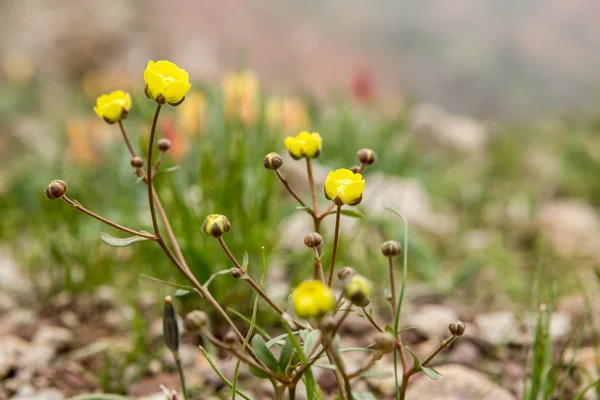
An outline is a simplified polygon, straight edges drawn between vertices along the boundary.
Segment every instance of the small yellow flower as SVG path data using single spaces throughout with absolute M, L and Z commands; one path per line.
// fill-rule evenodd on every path
M 321 281 L 313 280 L 309 280 L 303 282 L 296 287 L 292 294 L 292 302 L 294 310 L 299 317 L 306 319 L 313 317 L 322 317 L 334 308 L 335 304 L 335 298 L 332 290 Z
M 131 98 L 129 94 L 120 90 L 116 90 L 109 94 L 104 94 L 97 98 L 96 105 L 94 110 L 98 116 L 109 124 L 113 124 L 126 118 L 131 108 Z
M 156 101 L 160 104 L 168 103 L 174 106 L 179 105 L 184 99 L 191 86 L 188 73 L 173 63 L 165 60 L 155 62 L 150 60 L 144 73 L 144 78 L 146 85 L 146 93 L 148 97 Z
M 362 199 L 362 193 L 364 190 L 365 182 L 361 174 L 355 173 L 348 169 L 337 169 L 339 170 L 329 172 L 324 184 L 325 195 L 327 199 L 332 200 L 338 205 L 346 204 L 349 205 L 358 205 Z
M 304 157 L 309 158 L 313 158 L 318 157 L 321 151 L 322 137 L 316 132 L 311 133 L 304 131 L 293 137 L 287 137 L 285 140 L 285 145 L 293 159 L 299 159 Z
M 186 97 L 186 101 L 181 106 L 177 108 L 177 120 L 181 128 L 182 132 L 186 137 L 198 136 L 204 129 L 206 117 L 206 109 L 207 105 L 205 96 L 199 92 L 191 92 Z
M 371 281 L 360 275 L 356 275 L 347 279 L 344 284 L 344 295 L 349 299 L 355 304 L 362 307 L 366 306 L 369 302 L 368 298 L 372 292 L 372 285 Z

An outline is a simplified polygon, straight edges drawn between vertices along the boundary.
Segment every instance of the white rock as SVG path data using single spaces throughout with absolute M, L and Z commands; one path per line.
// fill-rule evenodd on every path
M 65 396 L 57 389 L 47 388 L 49 389 L 43 389 L 37 392 L 33 391 L 28 391 L 23 394 L 19 394 L 10 400 L 64 400 Z
M 497 345 L 517 342 L 522 335 L 517 320 L 512 312 L 508 311 L 498 311 L 477 315 L 475 318 L 475 323 L 479 331 L 480 337 L 493 345 Z
M 432 380 L 422 373 L 409 384 L 406 398 L 413 399 L 442 400 L 488 399 L 501 400 L 516 400 L 514 396 L 507 390 L 490 381 L 485 375 L 460 365 L 444 365 L 435 368 L 443 376 L 438 380 Z
M 408 325 L 414 326 L 431 337 L 446 335 L 448 331 L 448 325 L 454 321 L 458 320 L 458 316 L 454 310 L 448 307 L 440 305 L 426 305 L 416 310 L 407 317 Z
M 44 325 L 36 332 L 33 338 L 32 342 L 37 345 L 48 345 L 54 348 L 58 349 L 67 347 L 73 342 L 74 338 L 74 333 L 71 331 L 65 328 L 47 325 Z
M 450 114 L 438 106 L 428 103 L 423 103 L 414 108 L 412 119 L 412 129 L 418 136 L 419 141 L 430 149 L 448 149 L 467 154 L 479 154 L 484 151 L 489 141 L 490 136 L 486 128 L 481 124 L 473 119 L 462 116 Z
M 31 346 L 29 350 L 22 355 L 18 362 L 20 367 L 28 369 L 38 370 L 48 366 L 53 359 L 56 353 L 55 348 L 47 344 L 39 344 Z
M 600 221 L 597 214 L 591 206 L 578 200 L 558 200 L 543 205 L 539 211 L 537 221 L 542 234 L 557 253 L 565 257 L 570 256 L 590 257 L 596 259 L 600 259 Z

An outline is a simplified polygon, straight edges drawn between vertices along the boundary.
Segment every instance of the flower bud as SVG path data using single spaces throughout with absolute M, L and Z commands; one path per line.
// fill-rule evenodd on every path
M 234 268 L 231 270 L 231 274 L 234 279 L 238 279 L 242 277 L 245 273 L 244 271 L 238 268 Z
M 304 240 L 304 243 L 307 247 L 312 248 L 318 248 L 322 243 L 322 239 L 321 235 L 315 232 L 314 232 L 307 235 Z
M 357 157 L 359 161 L 361 164 L 370 165 L 374 164 L 376 160 L 376 155 L 371 149 L 363 148 L 364 149 L 360 149 L 357 153 Z
M 186 331 L 193 332 L 198 332 L 207 325 L 208 319 L 207 315 L 205 312 L 198 310 L 194 310 L 187 314 L 184 320 L 184 327 Z
M 371 353 L 371 356 L 374 361 L 378 361 L 379 360 L 383 357 L 383 353 L 380 351 L 379 351 L 376 350 Z
M 53 200 L 62 198 L 66 194 L 67 190 L 67 185 L 65 181 L 59 180 L 53 180 L 46 189 L 45 193 L 48 199 Z
M 283 160 L 281 156 L 278 154 L 273 152 L 266 155 L 263 160 L 263 164 L 266 169 L 273 170 L 278 170 L 283 164 Z
M 448 326 L 448 328 L 450 332 L 453 336 L 462 336 L 464 333 L 466 328 L 465 324 L 461 321 L 455 321 Z
M 228 331 L 225 335 L 223 339 L 224 343 L 229 346 L 232 347 L 236 345 L 238 341 L 237 342 L 237 338 L 234 332 L 230 331 Z
M 371 294 L 372 290 L 372 284 L 369 280 L 364 277 L 360 275 L 355 275 L 345 280 L 344 289 L 344 293 L 345 297 L 349 299 L 352 303 L 360 307 L 366 307 L 370 302 L 368 298 Z
M 132 157 L 130 161 L 131 166 L 135 168 L 142 168 L 144 163 L 143 159 L 141 157 L 137 156 L 133 157 Z
M 351 267 L 346 266 L 339 270 L 337 275 L 339 280 L 342 281 L 352 277 L 352 276 L 356 275 L 356 270 Z
M 390 240 L 385 242 L 381 245 L 381 251 L 384 256 L 388 257 L 392 257 L 397 255 L 401 253 L 402 251 L 402 247 L 400 243 L 399 242 Z
M 212 237 L 217 238 L 221 236 L 230 230 L 231 226 L 226 216 L 218 214 L 209 214 L 205 220 L 202 226 L 202 231 L 207 235 Z
M 361 166 L 357 165 L 355 165 L 350 168 L 350 169 L 352 172 L 356 174 L 361 172 Z
M 179 347 L 179 331 L 176 314 L 173 306 L 171 297 L 167 296 L 165 299 L 165 303 L 163 313 L 163 333 L 166 346 L 173 352 L 177 352 Z
M 166 138 L 163 138 L 157 141 L 157 147 L 160 151 L 165 152 L 169 150 L 171 146 L 171 142 L 170 140 Z
M 396 340 L 393 334 L 389 332 L 385 331 L 383 332 L 379 332 L 375 335 L 374 339 L 375 343 L 375 349 L 382 353 L 389 353 L 393 351 L 396 346 Z

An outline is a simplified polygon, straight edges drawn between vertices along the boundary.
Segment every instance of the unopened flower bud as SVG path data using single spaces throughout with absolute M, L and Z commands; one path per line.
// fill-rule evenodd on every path
M 352 303 L 360 307 L 366 307 L 370 302 L 368 298 L 371 294 L 372 290 L 372 283 L 366 278 L 360 275 L 355 275 L 345 280 L 344 289 L 344 293 L 345 297 L 349 299 Z
M 351 267 L 346 266 L 339 270 L 337 275 L 339 280 L 344 282 L 347 278 L 351 278 L 352 276 L 356 275 L 356 270 Z
M 234 279 L 238 279 L 242 277 L 244 275 L 244 271 L 238 268 L 235 268 L 231 270 L 231 274 Z
M 263 164 L 266 169 L 273 170 L 278 170 L 283 164 L 283 160 L 281 156 L 278 154 L 273 152 L 266 155 L 263 160 Z
M 141 157 L 137 156 L 133 157 L 132 157 L 130 161 L 131 166 L 135 168 L 142 168 L 144 163 L 143 159 Z
M 165 303 L 163 313 L 163 333 L 166 346 L 173 352 L 177 352 L 179 347 L 179 331 L 176 314 L 173 306 L 171 297 L 167 296 L 165 299 Z
M 202 231 L 207 235 L 212 237 L 217 238 L 221 236 L 230 230 L 231 226 L 226 216 L 218 214 L 209 214 L 205 220 L 202 226 Z
M 304 244 L 308 247 L 311 248 L 318 248 L 322 243 L 322 237 L 319 233 L 314 232 L 307 235 L 304 240 Z
M 453 336 L 462 336 L 464 333 L 466 328 L 465 324 L 461 321 L 457 321 L 452 323 L 448 326 L 448 328 L 450 332 Z
M 224 343 L 229 346 L 232 347 L 236 345 L 238 341 L 237 342 L 237 338 L 234 332 L 230 331 L 228 331 L 225 335 L 223 339 Z
M 389 332 L 385 331 L 383 332 L 379 332 L 375 335 L 374 339 L 375 343 L 375 349 L 385 354 L 393 351 L 396 346 L 396 340 L 393 334 Z
M 170 140 L 166 138 L 163 138 L 157 141 L 157 147 L 160 151 L 164 152 L 169 150 L 171 146 L 171 142 Z
M 371 165 L 375 163 L 376 159 L 376 154 L 371 149 L 363 148 L 364 149 L 360 149 L 357 153 L 357 157 L 359 161 L 363 164 L 367 165 Z
M 352 172 L 356 174 L 361 172 L 361 166 L 357 165 L 355 165 L 350 168 L 350 169 Z
M 46 189 L 45 193 L 48 199 L 54 200 L 62 198 L 66 194 L 67 190 L 67 185 L 65 181 L 59 180 L 53 180 Z
M 381 251 L 384 256 L 388 257 L 392 257 L 397 255 L 401 253 L 402 251 L 402 247 L 400 243 L 399 242 L 390 240 L 385 242 L 381 245 Z
M 207 315 L 205 312 L 198 310 L 194 310 L 187 314 L 184 320 L 184 327 L 186 331 L 193 332 L 198 332 L 207 325 L 208 319 Z
M 374 361 L 378 361 L 379 360 L 383 357 L 383 353 L 380 351 L 376 350 L 371 353 L 371 356 Z

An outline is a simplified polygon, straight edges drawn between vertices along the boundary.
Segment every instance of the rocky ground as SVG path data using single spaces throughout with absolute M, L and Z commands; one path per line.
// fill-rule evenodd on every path
M 0 398 L 26 400 L 60 400 L 80 393 L 107 390 L 126 390 L 128 395 L 149 399 L 164 399 L 160 384 L 177 390 L 178 381 L 170 354 L 162 349 L 162 322 L 160 318 L 160 305 L 153 294 L 141 294 L 134 305 L 119 304 L 113 288 L 101 286 L 92 294 L 73 295 L 65 292 L 54 295 L 42 304 L 32 300 L 32 288 L 5 251 L 0 270 Z M 443 377 L 437 382 L 422 376 L 415 378 L 409 389 L 409 398 L 445 399 L 488 398 L 506 400 L 521 398 L 526 372 L 526 349 L 531 342 L 534 319 L 532 315 L 517 315 L 509 311 L 499 311 L 476 314 L 467 306 L 417 288 L 409 292 L 410 302 L 405 305 L 403 325 L 416 327 L 404 334 L 405 343 L 420 357 L 426 356 L 437 346 L 439 338 L 447 335 L 447 325 L 460 318 L 467 324 L 466 335 L 433 363 Z M 198 350 L 199 338 L 185 334 L 181 351 L 190 386 L 195 387 L 196 398 L 218 398 L 221 391 L 228 392 Z M 563 344 L 582 316 L 583 304 L 578 298 L 563 300 L 553 315 L 550 334 L 557 346 Z M 566 393 L 571 393 L 587 380 L 582 372 L 587 369 L 593 374 L 594 350 L 585 339 L 575 358 L 578 367 L 572 371 Z M 354 315 L 347 323 L 342 333 L 342 348 L 368 344 L 372 330 L 366 321 Z M 393 378 L 364 378 L 356 387 L 376 393 L 379 398 L 392 398 L 394 391 Z M 260 398 L 271 398 L 269 387 L 255 384 L 245 370 L 241 375 L 243 386 Z M 349 369 L 357 368 L 365 361 L 360 353 L 347 353 L 346 360 Z M 218 365 L 227 377 L 233 374 L 235 360 L 219 358 Z M 145 338 L 146 353 L 137 356 L 137 362 L 123 363 L 126 359 L 135 355 L 135 346 L 139 346 L 141 336 Z M 318 369 L 317 378 L 324 387 L 332 389 L 330 371 Z M 377 366 L 377 370 L 392 372 L 391 357 L 384 357 Z M 150 323 L 135 329 L 135 319 L 141 317 Z

